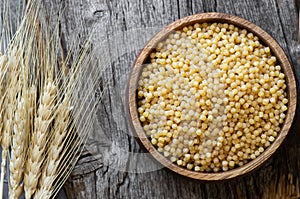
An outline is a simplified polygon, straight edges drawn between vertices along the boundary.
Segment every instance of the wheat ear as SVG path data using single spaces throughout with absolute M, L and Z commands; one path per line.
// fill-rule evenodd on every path
M 23 186 L 22 182 L 24 174 L 23 173 L 28 143 L 28 137 L 30 129 L 30 122 L 29 117 L 30 111 L 30 98 L 25 90 L 25 92 L 22 97 L 19 97 L 18 102 L 17 108 L 15 114 L 15 118 L 14 116 L 15 121 L 12 140 L 11 151 L 11 155 L 9 167 L 10 171 L 10 177 L 9 184 L 10 182 L 9 191 L 10 192 L 9 197 L 11 199 L 15 199 L 19 198 L 23 191 Z
M 39 183 L 38 189 L 34 196 L 37 198 L 50 198 L 52 194 L 53 188 L 54 190 L 53 183 L 58 175 L 57 171 L 61 158 L 61 153 L 64 147 L 65 147 L 64 143 L 65 139 L 68 135 L 67 135 L 70 122 L 70 113 L 71 109 L 69 100 L 68 98 L 64 98 L 63 102 L 59 103 L 56 116 L 55 115 L 54 127 L 49 145 L 47 152 L 47 156 L 44 164 L 42 170 L 42 174 L 40 178 Z
M 98 65 L 94 65 L 86 61 L 90 59 L 92 54 L 84 56 L 88 59 L 84 61 L 80 61 L 80 64 L 73 68 L 80 68 L 81 72 L 77 76 L 74 81 L 69 81 L 73 84 L 67 89 L 72 92 L 71 102 L 71 106 L 74 107 L 71 115 L 72 117 L 72 122 L 67 134 L 68 135 L 64 140 L 64 148 L 62 152 L 61 152 L 59 168 L 57 168 L 57 176 L 53 182 L 53 188 L 52 194 L 50 198 L 54 197 L 67 179 L 76 163 L 87 139 L 88 134 L 92 131 L 93 124 L 92 119 L 96 109 L 96 101 L 94 101 L 94 87 L 96 84 L 96 80 L 100 75 Z M 82 67 L 84 66 L 90 66 L 88 67 Z
M 21 169 L 19 168 L 23 168 L 25 156 L 24 154 L 26 147 L 26 135 L 24 131 L 26 123 L 26 111 L 23 109 L 26 107 L 24 97 L 19 97 L 18 102 L 18 106 L 16 110 L 14 119 L 15 121 L 12 139 L 11 152 L 10 162 L 9 166 L 10 170 L 10 182 L 9 180 L 10 186 L 10 193 L 9 198 L 13 199 L 14 198 L 18 198 L 17 195 L 17 190 L 19 190 L 21 179 L 22 181 L 22 176 L 23 174 Z
M 7 83 L 4 95 L 5 96 L 4 103 L 2 107 L 3 108 L 5 107 L 4 115 L 3 120 L 3 125 L 1 142 L 2 152 L 1 172 L 0 181 L 0 198 L 2 199 L 3 195 L 4 174 L 5 174 L 6 167 L 7 157 L 11 143 L 12 134 L 14 122 L 13 118 L 14 118 L 15 107 L 17 103 L 16 101 L 16 97 L 18 92 L 17 84 L 19 72 L 18 70 L 16 57 L 14 52 L 9 56 L 8 63 L 8 72 L 6 78 Z
M 55 108 L 54 103 L 57 87 L 52 80 L 48 80 L 48 83 L 46 84 L 40 99 L 40 102 L 38 108 L 37 115 L 35 116 L 34 127 L 34 131 L 32 132 L 31 139 L 29 147 L 28 155 L 25 167 L 24 185 L 25 195 L 25 199 L 30 199 L 36 190 L 37 185 L 39 177 L 41 174 L 40 169 L 43 163 L 45 157 L 44 154 L 46 148 L 47 142 L 49 135 L 49 126 L 53 120 L 53 113 Z
M 10 155 L 9 169 L 10 173 L 9 180 L 9 199 L 16 199 L 20 197 L 23 191 L 23 186 L 24 168 L 26 157 L 30 132 L 32 127 L 33 109 L 35 107 L 35 103 L 36 89 L 31 84 L 33 83 L 29 81 L 30 73 L 30 67 L 28 63 L 28 52 L 23 52 L 24 48 L 20 45 L 19 54 L 23 54 L 24 56 L 19 58 L 20 62 L 18 85 L 18 90 L 19 90 L 14 118 L 14 123 Z

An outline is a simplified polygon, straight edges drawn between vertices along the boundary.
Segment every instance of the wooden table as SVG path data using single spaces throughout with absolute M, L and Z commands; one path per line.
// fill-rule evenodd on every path
M 237 15 L 257 24 L 275 38 L 287 54 L 294 68 L 298 80 L 300 80 L 300 44 L 297 40 L 298 26 L 298 17 L 297 10 L 294 0 L 176 0 L 81 0 L 80 2 L 72 0 L 64 0 L 63 4 L 67 7 L 62 24 L 63 45 L 68 45 L 68 38 L 75 34 L 79 35 L 84 39 L 91 31 L 93 26 L 97 28 L 93 38 L 93 45 L 98 47 L 99 66 L 104 67 L 103 80 L 106 81 L 103 100 L 98 110 L 95 125 L 95 129 L 90 138 L 86 150 L 80 159 L 74 171 L 65 186 L 68 198 L 80 199 L 111 198 L 238 198 L 300 198 L 300 136 L 298 132 L 300 127 L 300 113 L 298 110 L 294 126 L 284 144 L 271 159 L 258 170 L 242 178 L 231 181 L 214 184 L 206 184 L 182 178 L 152 162 L 141 150 L 131 133 L 126 116 L 126 110 L 124 98 L 125 86 L 130 69 L 136 56 L 147 41 L 162 27 L 180 18 L 197 13 L 208 12 L 222 12 Z M 99 85 L 99 92 L 103 89 Z

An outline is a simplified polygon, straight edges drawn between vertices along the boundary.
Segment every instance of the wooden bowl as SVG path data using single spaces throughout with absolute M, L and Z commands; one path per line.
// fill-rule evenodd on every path
M 265 161 L 271 157 L 282 143 L 287 135 L 292 124 L 295 113 L 297 97 L 295 79 L 291 65 L 287 57 L 282 49 L 276 41 L 267 33 L 259 27 L 252 23 L 246 20 L 236 16 L 220 13 L 204 13 L 190 16 L 177 20 L 164 28 L 151 39 L 142 50 L 136 59 L 131 70 L 130 76 L 128 81 L 127 92 L 126 96 L 129 115 L 129 120 L 133 131 L 137 139 L 141 145 L 148 152 L 160 163 L 169 169 L 179 174 L 187 177 L 204 181 L 213 181 L 226 180 L 241 176 L 254 170 L 261 166 Z M 288 108 L 285 121 L 276 139 L 260 156 L 244 165 L 228 171 L 213 173 L 195 172 L 176 165 L 166 158 L 153 146 L 145 133 L 139 120 L 139 116 L 137 110 L 137 85 L 144 64 L 147 63 L 149 55 L 155 48 L 158 43 L 166 38 L 169 34 L 186 26 L 204 22 L 215 22 L 228 23 L 247 30 L 255 34 L 265 45 L 269 47 L 281 66 L 286 78 L 288 101 Z

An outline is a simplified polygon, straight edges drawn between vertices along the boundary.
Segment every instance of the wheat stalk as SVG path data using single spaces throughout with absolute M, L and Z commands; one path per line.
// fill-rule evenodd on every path
M 9 199 L 19 198 L 23 192 L 23 187 L 24 171 L 25 161 L 27 157 L 28 143 L 30 136 L 30 132 L 33 127 L 33 119 L 35 106 L 36 92 L 35 80 L 31 80 L 30 77 L 31 76 L 30 72 L 33 68 L 29 65 L 35 62 L 32 56 L 35 50 L 27 47 L 34 43 L 36 37 L 35 30 L 29 25 L 34 23 L 34 19 L 36 15 L 33 11 L 32 15 L 26 16 L 26 20 L 23 20 L 18 31 L 13 39 L 10 44 L 12 48 L 8 48 L 6 53 L 8 54 L 16 46 L 18 46 L 18 59 L 20 63 L 18 85 L 18 90 L 19 90 L 15 107 L 14 124 L 11 149 L 10 154 L 9 169 L 10 173 L 9 178 Z M 28 36 L 31 35 L 25 41 L 24 37 L 25 33 L 29 33 Z M 8 72 L 7 71 L 7 76 L 14 75 Z M 27 10 L 31 9 L 34 10 L 34 9 L 28 7 Z M 12 92 L 8 90 L 7 92 Z

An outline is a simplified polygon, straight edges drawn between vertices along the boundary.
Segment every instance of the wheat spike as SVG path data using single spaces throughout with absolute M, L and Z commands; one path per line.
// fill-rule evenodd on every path
M 53 119 L 54 103 L 57 87 L 53 81 L 49 80 L 45 87 L 41 97 L 34 123 L 34 130 L 32 133 L 29 147 L 28 156 L 25 167 L 24 185 L 25 195 L 26 199 L 30 199 L 36 190 L 37 185 L 39 177 L 41 173 L 40 169 L 45 157 L 44 158 L 44 153 L 46 148 L 47 140 L 49 137 L 49 126 Z
M 19 90 L 16 103 L 16 108 L 14 118 L 14 124 L 11 147 L 10 156 L 9 169 L 10 173 L 9 180 L 9 198 L 12 199 L 19 198 L 23 191 L 23 184 L 24 168 L 26 156 L 28 145 L 28 140 L 30 136 L 30 130 L 32 126 L 31 121 L 33 117 L 33 110 L 30 110 L 34 107 L 35 91 L 32 86 L 30 88 L 29 73 L 30 73 L 28 65 L 24 64 L 27 62 L 26 58 L 20 61 L 19 76 L 17 89 Z M 20 47 L 20 51 L 22 52 L 23 47 Z
M 29 110 L 29 106 L 30 102 L 27 94 L 25 93 L 23 97 L 19 97 L 18 102 L 17 108 L 15 114 L 15 121 L 12 140 L 11 151 L 11 155 L 9 167 L 10 169 L 10 181 L 9 192 L 11 193 L 9 196 L 10 199 L 18 199 L 23 191 L 23 186 L 22 182 L 23 178 L 23 169 L 19 169 L 24 167 L 27 149 L 28 143 L 29 127 L 30 129 L 29 118 L 29 112 L 26 111 Z
M 18 198 L 17 193 L 16 193 L 20 186 L 20 183 L 22 180 L 23 171 L 18 168 L 23 168 L 25 158 L 24 153 L 26 149 L 26 134 L 22 131 L 25 129 L 26 121 L 26 113 L 24 109 L 25 107 L 25 102 L 23 97 L 18 99 L 18 106 L 15 115 L 15 121 L 13 133 L 13 139 L 11 147 L 11 154 L 9 168 L 10 166 L 10 189 L 11 195 L 10 193 L 9 198 Z
M 4 197 L 3 196 L 3 190 L 4 176 L 6 167 L 7 157 L 11 143 L 12 131 L 13 131 L 14 119 L 13 121 L 15 109 L 17 102 L 16 103 L 16 98 L 18 91 L 18 87 L 17 89 L 18 84 L 18 80 L 19 72 L 16 57 L 15 51 L 9 56 L 8 63 L 8 72 L 5 78 L 6 78 L 7 83 L 6 87 L 6 91 L 4 94 L 5 98 L 3 102 L 4 103 L 1 108 L 5 107 L 4 115 L 3 120 L 3 125 L 1 142 L 2 152 L 1 174 L 0 181 L 0 198 Z
M 53 183 L 56 178 L 59 165 L 61 158 L 61 153 L 64 147 L 65 138 L 69 136 L 67 135 L 70 121 L 69 119 L 70 115 L 69 115 L 71 110 L 70 103 L 68 98 L 64 98 L 63 102 L 60 103 L 58 107 L 57 112 L 55 119 L 53 132 L 49 145 L 50 146 L 47 151 L 47 155 L 45 163 L 43 166 L 42 173 L 41 177 L 40 177 L 38 189 L 35 195 L 35 198 L 47 198 L 51 197 L 54 188 Z

